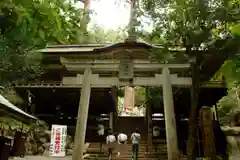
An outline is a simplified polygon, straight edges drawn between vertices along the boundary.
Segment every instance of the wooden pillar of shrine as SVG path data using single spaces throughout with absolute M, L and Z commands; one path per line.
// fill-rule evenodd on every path
M 114 116 L 114 112 L 110 112 L 109 115 L 109 130 L 113 131 L 113 130 L 114 126 L 113 128 Z
M 198 103 L 199 85 L 199 76 L 198 78 L 199 73 L 199 69 L 197 64 L 195 60 L 192 64 L 191 68 L 192 70 L 192 79 L 191 96 L 191 103 L 189 119 L 188 128 L 188 137 L 187 148 L 188 160 L 195 160 L 196 158 L 195 150 L 196 142 L 197 125 L 198 109 Z
M 115 112 L 111 112 L 110 114 L 111 118 L 111 122 L 110 119 L 109 120 L 109 128 L 112 130 L 110 131 L 115 131 L 115 120 L 118 113 L 117 114 L 118 110 L 118 107 L 117 109 L 118 105 L 118 99 L 117 101 L 118 96 L 117 92 L 117 88 L 115 85 L 113 88 L 112 86 L 111 93 L 112 93 L 113 103 L 115 108 Z M 110 124 L 111 123 L 111 126 Z
M 152 147 L 148 147 L 153 145 L 152 144 L 152 133 L 153 135 L 152 128 L 152 111 L 149 101 L 150 96 L 148 95 L 150 94 L 149 89 L 150 88 L 146 87 L 146 92 L 145 90 L 146 96 L 146 120 L 147 136 L 148 134 L 147 138 L 147 142 L 148 146 L 147 146 L 146 151 L 148 153 L 150 152 L 150 148 Z
M 202 109 L 201 107 L 199 114 L 202 134 L 204 141 L 204 157 L 209 158 L 212 160 L 216 160 L 217 158 L 216 151 L 215 140 L 213 128 L 213 116 L 214 116 L 211 108 L 207 107 L 203 107 Z
M 91 85 L 90 87 L 91 81 L 91 76 L 92 72 L 90 68 L 86 68 L 84 72 L 82 90 L 81 88 L 81 93 L 79 105 L 77 121 L 76 128 L 74 144 L 74 150 L 72 158 L 72 160 L 82 160 L 84 159 L 83 156 L 85 144 L 85 139 L 87 123 L 88 115 L 89 105 L 91 90 Z
M 164 111 L 165 120 L 166 132 L 167 145 L 168 155 L 168 160 L 178 160 L 179 158 L 178 140 L 177 137 L 176 124 L 174 108 L 173 94 L 172 89 L 171 79 L 170 72 L 168 68 L 164 67 L 162 71 L 163 79 L 163 93 Z
M 32 104 L 30 107 L 30 111 L 33 116 L 35 113 L 35 108 L 36 108 L 35 104 Z

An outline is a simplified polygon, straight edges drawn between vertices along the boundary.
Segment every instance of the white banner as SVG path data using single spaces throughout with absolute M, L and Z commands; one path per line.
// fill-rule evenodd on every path
M 52 125 L 51 137 L 50 150 L 50 156 L 57 157 L 64 157 L 66 154 L 65 146 L 66 146 L 67 127 L 66 125 Z

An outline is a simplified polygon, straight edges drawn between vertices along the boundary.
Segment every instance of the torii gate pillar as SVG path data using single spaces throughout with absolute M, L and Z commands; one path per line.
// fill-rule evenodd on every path
M 91 89 L 91 77 L 92 73 L 91 68 L 86 68 L 84 72 L 83 81 L 83 85 L 82 87 L 80 100 L 79 105 L 77 121 L 76 128 L 74 144 L 74 150 L 72 158 L 72 160 L 83 160 L 83 154 L 85 146 L 85 139 L 87 123 L 89 106 L 90 97 Z
M 178 142 L 176 128 L 175 114 L 174 109 L 173 96 L 171 80 L 170 76 L 170 72 L 168 68 L 166 67 L 164 67 L 162 71 L 163 79 L 163 92 L 164 110 L 165 121 L 166 133 L 167 144 L 168 156 L 168 160 L 179 160 L 179 155 Z

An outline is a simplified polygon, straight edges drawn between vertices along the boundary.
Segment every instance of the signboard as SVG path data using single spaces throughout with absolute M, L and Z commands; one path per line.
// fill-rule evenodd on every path
M 133 74 L 133 64 L 132 60 L 128 60 L 122 59 L 124 60 L 120 60 L 119 71 L 119 79 L 124 80 L 128 80 L 133 79 L 134 75 Z
M 57 157 L 64 157 L 66 154 L 65 146 L 66 146 L 67 127 L 68 126 L 62 125 L 52 125 L 51 137 L 50 150 L 50 156 Z

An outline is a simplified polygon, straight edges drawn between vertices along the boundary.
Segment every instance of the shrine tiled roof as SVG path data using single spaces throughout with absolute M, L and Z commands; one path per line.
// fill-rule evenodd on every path
M 152 48 L 158 49 L 162 49 L 165 47 L 161 44 L 152 44 L 144 42 L 135 41 L 131 41 L 131 42 L 126 41 L 124 42 L 117 43 L 111 44 L 112 43 L 96 44 L 78 44 L 60 45 L 48 45 L 46 48 L 38 50 L 39 52 L 52 54 L 53 53 L 76 53 L 87 52 L 100 52 L 114 49 L 122 47 L 140 47 L 148 49 L 154 49 Z M 172 46 L 172 47 L 168 49 L 173 50 L 184 51 L 185 49 L 181 47 L 177 46 Z
M 121 48 L 130 53 L 138 56 L 138 53 L 145 52 L 147 53 L 149 50 L 149 55 L 154 55 L 150 52 L 160 52 L 159 56 L 160 63 L 190 63 L 193 57 L 197 57 L 197 62 L 200 67 L 200 72 L 204 80 L 209 80 L 214 74 L 222 65 L 226 59 L 230 56 L 235 54 L 239 43 L 237 39 L 226 39 L 222 40 L 217 40 L 213 45 L 208 47 L 208 49 L 201 49 L 203 50 L 191 48 L 191 52 L 187 52 L 186 48 L 178 46 L 171 46 L 166 49 L 164 45 L 160 44 L 150 44 L 145 42 L 135 41 L 125 41 L 120 43 L 112 44 L 88 44 L 66 45 L 55 45 L 47 46 L 46 48 L 37 50 L 45 55 L 52 55 L 59 56 L 63 54 L 66 55 L 74 55 L 78 54 L 81 56 L 82 54 L 87 57 L 91 55 L 103 55 L 108 52 L 114 52 L 116 49 Z M 135 49 L 143 49 L 143 51 L 132 51 Z M 173 54 L 164 54 L 167 52 L 171 52 Z M 166 61 L 166 56 L 170 59 Z
M 8 113 L 14 117 L 15 118 L 14 114 L 15 115 L 19 115 L 16 117 L 23 117 L 25 119 L 31 119 L 36 120 L 37 118 L 25 112 L 19 108 L 15 106 L 6 99 L 1 95 L 0 96 L 0 110 L 2 110 Z

